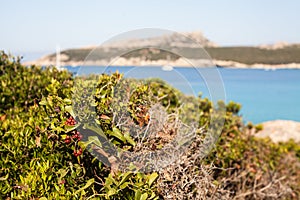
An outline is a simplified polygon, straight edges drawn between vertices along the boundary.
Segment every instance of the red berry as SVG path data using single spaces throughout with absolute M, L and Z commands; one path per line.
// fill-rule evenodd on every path
M 65 144 L 68 144 L 72 141 L 70 139 L 65 139 Z
M 75 148 L 74 151 L 74 153 L 73 151 L 74 156 L 78 157 L 79 156 L 82 154 L 82 148 L 80 148 L 77 152 Z
M 82 135 L 78 135 L 78 141 L 82 140 L 83 136 Z
M 70 126 L 74 126 L 76 123 L 75 119 L 71 116 L 72 117 L 69 117 L 65 123 Z
M 77 153 L 79 157 L 82 153 L 82 149 L 80 148 L 78 152 Z

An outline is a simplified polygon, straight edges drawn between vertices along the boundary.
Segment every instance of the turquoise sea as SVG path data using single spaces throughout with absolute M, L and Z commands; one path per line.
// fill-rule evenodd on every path
M 160 67 L 111 67 L 107 68 L 103 67 L 69 67 L 65 67 L 70 71 L 78 74 L 107 73 L 118 71 L 125 74 L 125 77 L 144 78 L 156 77 L 163 79 L 173 86 L 185 93 L 191 95 L 198 95 L 200 91 L 203 97 L 211 98 L 211 88 L 217 87 L 221 91 L 224 87 L 225 101 L 228 102 L 231 100 L 242 104 L 241 114 L 245 122 L 251 121 L 254 123 L 260 123 L 266 121 L 280 119 L 300 121 L 300 70 L 294 69 L 265 70 L 261 69 L 241 69 L 221 68 L 215 69 L 213 73 L 207 73 L 207 69 L 201 69 L 197 70 L 193 68 L 175 67 L 170 71 L 165 71 Z M 204 80 L 209 80 L 209 87 L 207 87 L 207 81 Z M 219 92 L 215 88 L 213 92 Z

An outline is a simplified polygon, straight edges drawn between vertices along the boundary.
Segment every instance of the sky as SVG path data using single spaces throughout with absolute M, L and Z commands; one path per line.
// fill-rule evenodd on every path
M 202 31 L 207 38 L 221 46 L 231 46 L 250 45 L 269 44 L 281 41 L 292 43 L 300 43 L 300 0 L 294 0 L 204 0 L 180 0 L 150 0 L 146 1 L 136 0 L 121 1 L 111 0 L 107 1 L 97 0 L 53 0 L 49 1 L 33 0 L 20 1 L 16 0 L 1 0 L 0 15 L 1 20 L 0 39 L 0 49 L 16 54 L 23 54 L 29 56 L 54 52 L 58 45 L 62 49 L 74 48 L 91 45 L 98 45 L 116 35 L 132 30 L 144 28 L 158 28 L 181 32 L 196 31 Z

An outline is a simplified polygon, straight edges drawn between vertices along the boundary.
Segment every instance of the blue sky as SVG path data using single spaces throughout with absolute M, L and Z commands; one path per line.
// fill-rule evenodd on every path
M 169 29 L 175 31 L 188 31 L 201 30 L 206 37 L 220 45 L 253 45 L 271 43 L 282 41 L 300 43 L 300 1 L 296 0 L 216 0 L 204 1 L 152 0 L 144 1 L 138 0 L 118 1 L 112 0 L 108 1 L 94 0 L 67 0 L 63 1 L 55 0 L 48 1 L 30 0 L 22 1 L 12 0 L 6 1 L 2 0 L 0 10 L 1 25 L 0 36 L 0 48 L 13 53 L 36 52 L 54 52 L 57 44 L 63 49 L 99 44 L 113 36 L 130 30 L 142 28 L 154 28 Z

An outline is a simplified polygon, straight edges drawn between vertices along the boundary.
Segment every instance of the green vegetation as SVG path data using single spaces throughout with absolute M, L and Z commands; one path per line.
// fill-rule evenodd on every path
M 221 60 L 234 61 L 247 64 L 253 64 L 257 63 L 266 64 L 281 64 L 296 63 L 300 63 L 300 59 L 299 55 L 300 53 L 300 46 L 294 45 L 295 46 L 290 46 L 279 49 L 270 50 L 266 49 L 262 49 L 257 47 L 225 47 L 209 48 L 205 48 L 212 58 L 217 60 Z
M 76 80 L 76 84 L 81 84 L 85 87 L 74 87 L 74 78 L 65 71 L 59 71 L 54 68 L 25 67 L 20 64 L 20 60 L 10 57 L 1 51 L 0 58 L 0 99 L 1 103 L 0 112 L 0 199 L 134 199 L 138 200 L 151 199 L 221 199 L 300 199 L 300 145 L 292 142 L 276 144 L 267 139 L 257 139 L 252 133 L 253 125 L 245 126 L 238 114 L 241 106 L 231 101 L 227 106 L 225 122 L 220 139 L 213 151 L 204 159 L 197 157 L 214 106 L 208 99 L 188 97 L 159 80 L 148 80 L 141 82 L 131 79 L 123 79 L 121 74 L 100 75 L 95 83 L 88 77 Z M 133 152 L 146 152 L 150 150 L 160 149 L 173 138 L 176 131 L 173 125 L 174 117 L 168 118 L 167 125 L 159 135 L 145 140 L 130 135 L 126 125 L 122 128 L 115 120 L 118 116 L 111 109 L 126 108 L 129 114 L 126 119 L 131 119 L 142 131 L 149 123 L 150 105 L 158 105 L 166 108 L 168 116 L 175 116 L 177 111 L 190 113 L 186 121 L 196 118 L 201 129 L 185 154 L 178 158 L 178 163 L 161 171 L 145 173 L 135 172 L 121 172 L 111 159 L 109 167 L 100 162 L 89 149 L 82 121 L 89 119 L 95 120 L 102 129 L 104 134 L 117 148 Z M 95 109 L 95 113 L 91 114 L 75 99 L 82 99 L 86 93 L 81 90 L 95 84 L 95 98 L 85 98 Z M 131 94 L 127 101 L 118 97 L 115 93 Z M 190 102 L 186 107 L 178 108 L 182 101 Z M 193 115 L 196 110 L 199 116 Z M 123 90 L 117 90 L 120 85 Z M 225 105 L 220 101 L 219 106 Z
M 211 57 L 213 59 L 218 60 L 233 61 L 251 65 L 256 63 L 265 64 L 281 64 L 296 63 L 300 63 L 300 45 L 295 45 L 273 50 L 247 46 L 235 47 L 205 47 L 205 49 Z M 155 60 L 164 59 L 175 60 L 179 58 L 179 56 L 169 52 L 163 50 L 153 49 L 137 49 L 139 50 L 131 51 L 121 57 L 129 58 L 136 57 L 143 58 L 146 60 Z M 69 49 L 60 53 L 67 55 L 68 57 L 67 61 L 80 61 L 85 59 L 91 51 L 93 49 Z M 109 51 L 101 48 L 97 48 L 93 54 L 98 56 L 95 58 L 89 56 L 89 60 L 106 59 L 120 54 L 120 50 L 117 48 L 110 48 Z M 186 47 L 183 51 L 184 51 L 187 58 L 194 59 L 199 59 L 203 58 L 203 50 L 196 48 L 190 48 Z M 54 54 L 50 55 L 52 59 L 56 58 Z

